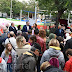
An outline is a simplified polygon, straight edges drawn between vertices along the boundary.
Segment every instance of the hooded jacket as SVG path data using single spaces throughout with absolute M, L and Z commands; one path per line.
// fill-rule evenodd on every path
M 46 61 L 49 61 L 50 57 L 53 56 L 57 56 L 59 61 L 59 67 L 60 69 L 64 67 L 65 62 L 63 53 L 59 50 L 61 50 L 61 48 L 53 46 L 50 46 L 48 50 L 45 51 L 41 59 L 41 63 L 40 61 L 41 64 Z

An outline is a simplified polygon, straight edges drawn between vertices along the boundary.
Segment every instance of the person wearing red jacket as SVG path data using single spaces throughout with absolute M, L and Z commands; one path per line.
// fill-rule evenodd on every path
M 68 49 L 66 52 L 66 54 L 69 59 L 65 64 L 64 71 L 67 72 L 72 72 L 72 49 Z

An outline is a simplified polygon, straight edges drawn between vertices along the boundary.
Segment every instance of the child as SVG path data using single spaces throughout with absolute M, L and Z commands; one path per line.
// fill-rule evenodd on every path
M 6 45 L 6 49 L 3 51 L 1 56 L 5 61 L 7 64 L 7 72 L 8 72 L 9 69 L 9 72 L 13 72 L 15 70 L 16 58 L 17 57 L 16 53 L 12 48 L 12 47 L 11 43 L 7 43 Z

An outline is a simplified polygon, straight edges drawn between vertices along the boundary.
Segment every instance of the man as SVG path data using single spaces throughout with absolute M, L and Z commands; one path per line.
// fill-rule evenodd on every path
M 17 31 L 14 25 L 14 23 L 11 23 L 11 26 L 9 27 L 9 31 L 13 31 L 15 34 L 16 36 Z
M 31 23 L 27 22 L 26 21 L 26 25 L 23 26 L 22 32 L 29 32 L 27 31 L 31 29 L 31 26 L 29 24 Z
M 5 46 L 7 43 L 11 43 L 14 50 L 16 46 L 17 46 L 15 37 L 14 36 L 14 32 L 12 30 L 10 33 L 10 38 L 7 38 L 5 41 Z
M 5 38 L 7 38 L 7 32 L 8 32 L 7 28 L 4 28 L 3 30 L 4 34 L 3 32 L 2 36 L 3 40 Z
M 55 24 L 53 24 L 51 30 L 50 28 L 50 33 L 55 33 L 56 29 Z
M 61 26 L 62 25 L 59 25 L 59 29 L 56 30 L 55 33 L 58 37 L 59 36 L 64 37 L 65 33 L 64 35 L 64 31 Z
M 21 55 L 18 59 L 17 61 L 16 72 L 35 72 L 36 65 L 36 61 L 37 62 L 40 50 L 37 48 L 33 46 L 32 46 L 30 51 L 26 52 L 22 54 Z
M 44 52 L 46 49 L 46 45 L 43 39 L 40 37 L 39 37 L 38 33 L 39 35 L 39 30 L 34 30 L 34 33 L 37 39 L 37 43 L 39 43 L 40 44 L 42 53 L 44 53 Z

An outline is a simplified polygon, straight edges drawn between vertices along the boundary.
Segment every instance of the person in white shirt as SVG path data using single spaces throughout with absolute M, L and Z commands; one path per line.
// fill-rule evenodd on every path
M 5 46 L 7 43 L 11 43 L 14 49 L 16 46 L 17 46 L 15 37 L 14 36 L 14 32 L 12 30 L 10 33 L 10 38 L 7 38 L 5 41 Z

